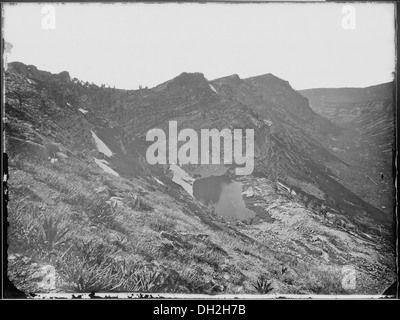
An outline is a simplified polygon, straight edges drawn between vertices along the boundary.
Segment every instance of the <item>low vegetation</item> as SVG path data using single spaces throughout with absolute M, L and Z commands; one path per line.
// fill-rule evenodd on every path
M 54 163 L 25 158 L 21 156 L 10 157 L 9 167 L 11 178 L 9 182 L 10 198 L 8 209 L 8 252 L 9 256 L 8 275 L 17 287 L 24 292 L 154 292 L 219 294 L 230 293 L 275 294 L 285 293 L 334 294 L 345 293 L 340 285 L 340 273 L 309 265 L 289 254 L 277 253 L 261 243 L 252 243 L 228 230 L 213 230 L 197 218 L 186 214 L 173 200 L 164 194 L 147 192 L 145 183 L 111 176 L 105 176 L 95 164 L 88 161 L 69 158 Z M 49 265 L 55 269 L 54 286 L 45 290 L 40 285 L 42 279 L 34 280 L 39 268 Z M 92 174 L 84 176 L 79 173 L 84 171 Z M 117 198 L 119 202 L 113 202 L 112 197 Z

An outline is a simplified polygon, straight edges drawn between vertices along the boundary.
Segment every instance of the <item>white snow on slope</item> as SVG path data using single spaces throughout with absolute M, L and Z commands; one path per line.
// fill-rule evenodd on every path
M 218 93 L 216 89 L 210 84 L 209 83 L 210 88 L 216 93 Z
M 191 177 L 181 168 L 177 165 L 176 164 L 172 164 L 170 165 L 170 169 L 173 173 L 173 177 L 172 181 L 180 185 L 192 196 L 193 196 L 193 183 L 195 179 Z
M 101 152 L 108 157 L 110 157 L 114 154 L 113 153 L 106 145 L 103 141 L 98 138 L 96 134 L 92 131 L 91 130 L 92 136 L 95 140 L 96 145 L 99 152 Z
M 158 183 L 162 185 L 164 185 L 164 183 L 158 179 L 154 177 L 152 178 Z
M 88 111 L 81 108 L 77 109 L 82 113 L 84 114 L 88 113 Z
M 103 161 L 93 157 L 94 161 L 95 159 L 96 164 L 100 167 L 107 173 L 109 173 L 115 176 L 119 176 L 119 174 L 104 163 Z

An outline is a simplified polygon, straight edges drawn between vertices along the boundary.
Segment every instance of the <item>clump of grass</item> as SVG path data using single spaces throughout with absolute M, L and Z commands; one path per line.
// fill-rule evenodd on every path
M 310 275 L 307 275 L 305 280 L 308 280 L 303 287 L 305 289 L 312 292 L 314 294 L 344 294 L 348 293 L 344 289 L 341 284 L 343 275 L 339 271 L 323 270 L 315 268 L 312 268 Z
M 84 261 L 80 260 L 75 257 L 70 257 L 62 267 L 65 278 L 69 285 L 70 285 L 73 292 L 95 292 L 112 290 L 114 284 L 116 280 L 109 265 L 104 261 L 100 264 L 88 264 Z
M 172 232 L 175 231 L 175 230 L 177 223 L 176 221 L 168 217 L 165 217 L 161 215 L 150 215 L 152 216 L 148 216 L 149 221 L 148 222 L 149 227 L 153 230 L 159 232 L 164 231 L 168 232 Z
M 42 224 L 41 233 L 40 237 L 43 244 L 48 251 L 51 251 L 56 246 L 64 244 L 69 241 L 69 239 L 65 239 L 66 235 L 70 230 L 68 226 L 60 226 L 61 217 L 55 218 L 51 216 L 49 217 L 45 217 Z
M 71 290 L 77 292 L 103 292 L 107 291 L 136 292 L 163 292 L 167 287 L 172 285 L 170 281 L 169 275 L 162 270 L 146 266 L 141 263 L 132 263 L 128 264 L 125 260 L 115 260 L 117 249 L 91 241 L 81 241 L 76 244 L 74 250 L 72 251 L 59 261 L 59 266 Z
M 133 248 L 134 252 L 140 255 L 145 259 L 148 261 L 151 261 L 155 259 L 159 258 L 162 253 L 162 250 L 159 245 L 156 245 L 146 239 L 139 239 L 139 241 L 135 242 Z
M 133 209 L 146 212 L 147 211 L 152 211 L 153 209 L 153 208 L 149 203 L 149 202 L 139 195 L 133 195 L 128 203 L 129 207 Z
M 10 205 L 9 224 L 10 222 L 9 233 L 9 242 L 11 249 L 23 252 L 34 252 L 46 255 L 55 249 L 60 248 L 70 240 L 67 236 L 70 230 L 69 226 L 62 226 L 62 217 L 60 216 L 56 218 L 52 215 L 41 218 L 45 213 L 35 204 L 30 202 L 26 202 L 22 201 Z
M 76 185 L 71 185 L 67 192 L 64 193 L 61 197 L 62 201 L 71 205 L 78 205 L 88 200 L 86 199 L 91 196 L 90 195 L 90 194 L 86 192 L 82 186 Z
M 139 268 L 138 265 L 133 265 L 135 266 L 125 269 L 122 273 L 123 277 L 118 285 L 115 289 L 120 291 L 133 292 L 161 292 L 165 290 L 169 285 L 171 287 L 170 276 L 161 271 L 148 268 Z
M 224 258 L 225 258 L 221 253 L 214 249 L 207 246 L 202 246 L 200 247 L 194 247 L 190 250 L 188 252 L 184 252 L 182 256 L 183 261 L 188 261 L 193 260 L 200 263 L 204 263 L 207 264 L 216 270 L 218 270 L 220 265 L 221 265 Z
M 72 184 L 64 176 L 52 170 L 48 170 L 46 167 L 42 166 L 37 166 L 36 169 L 36 178 L 40 181 L 47 184 L 47 185 L 56 190 L 63 193 L 68 193 L 69 191 L 69 186 Z
M 9 223 L 8 234 L 8 242 L 11 248 L 18 249 L 22 251 L 28 251 L 37 250 L 40 242 L 39 232 L 38 234 L 39 226 L 38 221 L 43 213 L 41 211 L 38 205 L 34 203 L 27 202 L 22 199 L 21 201 L 11 201 L 8 208 L 9 217 L 8 218 Z
M 109 204 L 106 203 L 106 198 L 101 196 L 93 195 L 86 199 L 86 200 L 82 205 L 83 210 L 87 215 L 92 223 L 99 225 L 102 225 L 109 228 L 113 226 L 115 222 L 114 217 L 114 213 Z
M 281 267 L 281 273 L 282 277 L 288 270 L 288 267 L 287 267 L 283 265 Z
M 179 277 L 176 281 L 176 288 L 185 288 L 188 292 L 189 293 L 211 293 L 212 287 L 213 286 L 209 283 L 205 282 L 197 271 L 190 269 L 186 268 L 188 269 L 184 269 L 180 274 Z
M 273 290 L 272 283 L 272 281 L 269 281 L 265 275 L 262 275 L 258 277 L 257 281 L 253 286 L 256 291 L 261 294 L 267 294 Z
M 71 287 L 72 291 L 81 292 L 106 291 L 111 289 L 116 280 L 113 276 L 111 267 L 113 260 L 113 256 L 116 250 L 112 248 L 96 243 L 92 240 L 88 241 L 83 241 L 75 242 L 73 250 L 69 251 L 66 255 L 58 260 L 57 264 L 66 280 Z

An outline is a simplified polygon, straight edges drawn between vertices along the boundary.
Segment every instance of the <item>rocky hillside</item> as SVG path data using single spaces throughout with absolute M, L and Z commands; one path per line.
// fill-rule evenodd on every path
M 342 166 L 332 166 L 333 171 L 337 174 L 339 181 L 353 191 L 363 199 L 378 208 L 389 214 L 393 213 L 394 171 L 393 162 L 395 135 L 394 126 L 395 116 L 393 104 L 393 84 L 391 82 L 365 88 L 312 89 L 299 92 L 309 99 L 311 107 L 316 111 L 341 127 L 341 134 L 335 137 L 326 137 L 322 143 L 333 153 L 349 165 L 348 167 Z
M 327 293 L 379 293 L 393 281 L 394 271 L 391 226 L 393 217 L 368 203 L 338 179 L 337 167 L 349 167 L 348 163 L 325 145 L 326 139 L 340 139 L 344 129 L 314 112 L 307 99 L 291 88 L 289 83 L 270 74 L 247 79 L 231 76 L 210 81 L 200 73 L 184 73 L 151 89 L 123 90 L 92 84 L 71 78 L 66 71 L 56 75 L 16 62 L 10 64 L 5 76 L 6 84 L 5 122 L 7 151 L 9 155 L 9 277 L 24 292 L 131 291 L 223 294 L 228 293 Z M 145 155 L 150 143 L 145 140 L 148 129 L 160 128 L 167 132 L 170 119 L 178 122 L 178 129 L 255 129 L 255 167 L 251 176 L 234 175 L 235 165 L 148 165 Z M 217 199 L 206 204 L 193 196 L 194 181 L 214 176 L 223 176 L 243 187 L 243 202 L 252 219 L 228 218 L 219 215 Z M 342 287 L 344 265 L 352 265 L 357 273 L 357 287 L 349 290 Z M 220 199 L 229 199 L 229 194 L 221 183 Z M 49 269 L 53 275 L 50 282 L 44 280 Z

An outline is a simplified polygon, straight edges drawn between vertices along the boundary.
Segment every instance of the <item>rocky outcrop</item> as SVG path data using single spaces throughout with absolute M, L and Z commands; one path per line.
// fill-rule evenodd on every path
M 66 71 L 61 72 L 57 74 L 53 74 L 49 72 L 38 70 L 36 66 L 32 65 L 26 65 L 22 63 L 18 62 L 12 62 L 8 64 L 9 69 L 14 71 L 25 76 L 29 79 L 41 81 L 43 82 L 48 81 L 56 81 L 60 83 L 67 83 L 71 81 L 70 73 Z

